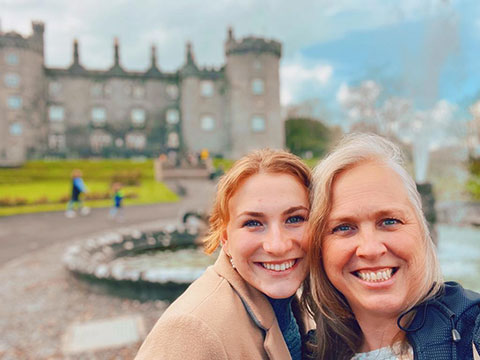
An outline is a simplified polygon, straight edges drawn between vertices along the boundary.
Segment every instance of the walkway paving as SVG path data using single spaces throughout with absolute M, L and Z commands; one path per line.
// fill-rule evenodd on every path
M 168 305 L 162 301 L 143 302 L 113 297 L 97 291 L 81 281 L 74 278 L 62 265 L 61 258 L 67 247 L 87 236 L 108 230 L 119 225 L 108 221 L 108 209 L 94 209 L 88 217 L 68 219 L 61 213 L 51 213 L 0 218 L 0 291 L 1 295 L 0 318 L 0 359 L 132 359 L 145 336 Z M 187 189 L 187 196 L 176 204 L 161 204 L 126 208 L 126 220 L 121 226 L 151 227 L 154 222 L 175 221 L 185 210 L 206 208 L 213 198 L 214 184 L 208 181 L 186 180 L 181 182 Z M 101 331 L 103 338 L 99 335 L 92 341 L 86 335 Z

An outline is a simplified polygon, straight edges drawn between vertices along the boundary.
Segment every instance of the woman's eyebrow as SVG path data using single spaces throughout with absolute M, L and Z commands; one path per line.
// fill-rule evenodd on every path
M 236 217 L 246 216 L 257 217 L 263 217 L 264 215 L 265 214 L 261 212 L 249 211 L 245 211 L 241 213 Z
M 306 207 L 301 205 L 299 206 L 295 206 L 290 208 L 283 212 L 283 214 L 287 215 L 295 212 L 299 210 L 309 211 L 310 210 Z

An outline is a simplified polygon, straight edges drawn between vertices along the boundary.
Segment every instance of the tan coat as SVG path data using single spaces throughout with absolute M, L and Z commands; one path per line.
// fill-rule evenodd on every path
M 145 340 L 136 356 L 136 360 L 158 359 L 167 360 L 236 360 L 252 360 L 261 359 L 290 360 L 291 358 L 271 305 L 265 295 L 245 282 L 231 265 L 226 255 L 222 250 L 215 264 L 209 267 L 202 276 L 198 279 L 166 310 Z M 302 333 L 304 332 L 303 323 L 297 320 Z

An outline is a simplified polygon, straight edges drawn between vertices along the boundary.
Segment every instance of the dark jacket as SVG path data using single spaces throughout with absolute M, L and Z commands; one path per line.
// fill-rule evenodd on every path
M 415 360 L 466 360 L 473 359 L 472 340 L 480 354 L 480 294 L 466 289 L 454 282 L 446 282 L 442 293 L 436 297 L 416 307 L 417 312 L 410 326 L 406 329 L 408 340 L 413 347 Z

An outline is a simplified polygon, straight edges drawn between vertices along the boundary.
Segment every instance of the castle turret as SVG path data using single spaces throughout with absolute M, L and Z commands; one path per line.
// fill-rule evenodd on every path
M 279 83 L 279 62 L 281 55 L 281 44 L 277 41 L 254 37 L 248 37 L 236 40 L 230 27 L 225 45 L 226 63 L 226 75 L 229 82 L 229 129 L 232 157 L 238 157 L 253 149 L 264 147 L 284 148 L 284 124 L 281 118 Z
M 15 32 L 0 33 L 0 74 L 2 74 L 2 82 L 0 89 L 0 165 L 12 165 L 21 164 L 26 158 L 28 153 L 40 153 L 46 141 L 45 120 L 45 104 L 44 43 L 44 23 L 33 21 L 32 26 L 32 35 L 24 36 Z
M 42 53 L 42 57 L 44 57 L 44 36 L 45 26 L 43 22 L 36 21 L 32 21 L 32 25 L 33 35 L 31 36 L 31 40 L 34 46 L 39 48 L 37 49 Z
M 74 38 L 73 47 L 73 59 L 72 64 L 69 69 L 69 71 L 76 74 L 80 74 L 85 72 L 85 71 L 84 67 L 80 64 L 79 53 L 78 44 L 78 40 Z
M 109 74 L 112 75 L 124 75 L 125 71 L 124 70 L 120 64 L 119 45 L 119 42 L 117 37 L 115 37 L 114 40 L 114 63 L 113 67 L 109 70 Z
M 150 68 L 146 71 L 145 75 L 150 76 L 160 75 L 161 73 L 157 65 L 157 59 L 156 50 L 156 46 L 154 45 L 152 45 L 151 50 L 151 61 Z
M 180 72 L 183 77 L 198 75 L 199 70 L 197 65 L 195 61 L 195 58 L 193 53 L 192 44 L 189 42 L 187 42 L 186 47 L 186 58 L 185 63 L 181 69 Z

